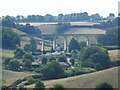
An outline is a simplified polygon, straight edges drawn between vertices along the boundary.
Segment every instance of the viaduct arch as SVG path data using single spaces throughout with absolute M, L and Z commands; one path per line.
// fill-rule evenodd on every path
M 90 46 L 94 44 L 95 46 L 98 42 L 97 41 L 97 37 L 105 34 L 43 34 L 41 35 L 20 35 L 21 37 L 25 36 L 32 37 L 30 36 L 35 37 L 37 37 L 42 39 L 41 43 L 42 41 L 41 45 L 42 43 L 41 51 L 44 51 L 45 41 L 44 43 L 45 39 L 43 38 L 50 36 L 48 37 L 52 37 L 53 38 L 52 45 L 53 49 L 56 49 L 56 43 L 57 37 L 62 36 L 64 39 L 64 51 L 67 51 L 68 49 L 68 47 L 67 38 L 71 36 L 75 38 L 77 41 L 79 37 L 82 36 L 86 37 L 87 39 L 87 45 Z M 95 38 L 95 40 L 92 39 Z

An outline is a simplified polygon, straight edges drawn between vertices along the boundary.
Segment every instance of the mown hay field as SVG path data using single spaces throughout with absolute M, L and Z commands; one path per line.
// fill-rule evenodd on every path
M 101 83 L 102 82 L 106 82 L 110 84 L 115 88 L 118 88 L 118 83 L 119 85 L 118 80 L 118 67 L 113 68 L 109 69 L 96 72 L 88 74 L 81 75 L 67 78 L 62 79 L 58 79 L 54 80 L 43 81 L 46 87 L 49 88 L 53 86 L 55 84 L 60 84 L 64 86 L 66 88 L 95 88 L 97 84 Z M 34 88 L 34 84 L 32 85 L 25 86 L 28 88 Z

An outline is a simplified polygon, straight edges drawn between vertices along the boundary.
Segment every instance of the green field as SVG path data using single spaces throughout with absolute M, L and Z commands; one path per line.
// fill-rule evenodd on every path
M 40 30 L 42 34 L 51 34 L 56 33 L 56 30 L 57 26 L 55 25 L 40 25 L 38 26 L 37 26 Z
M 13 83 L 15 80 L 25 78 L 23 77 L 29 76 L 34 74 L 36 73 L 30 72 L 25 71 L 27 72 L 16 72 L 7 70 L 3 70 L 2 75 L 2 77 L 5 81 L 4 85 L 5 83 L 5 85 L 9 85 Z
M 45 85 L 47 88 L 51 87 L 55 84 L 60 84 L 64 86 L 66 88 L 95 88 L 96 84 L 103 82 L 106 82 L 110 84 L 115 88 L 118 88 L 118 67 L 114 67 L 116 68 L 113 68 L 97 72 L 88 74 L 81 75 L 67 78 L 63 79 L 62 79 L 53 80 L 43 81 Z M 26 87 L 30 88 L 32 88 L 35 86 L 33 85 L 30 85 Z
M 3 58 L 11 58 L 15 55 L 14 54 L 13 50 L 4 49 L 3 48 L 1 53 L 3 54 L 1 54 Z
M 105 31 L 101 29 L 91 28 L 72 28 L 68 30 L 64 33 L 67 34 L 105 34 Z

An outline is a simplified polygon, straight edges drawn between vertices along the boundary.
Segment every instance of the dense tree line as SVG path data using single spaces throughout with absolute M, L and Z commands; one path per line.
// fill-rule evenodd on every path
M 80 12 L 82 13 L 77 13 L 65 14 L 65 15 L 61 13 L 56 16 L 50 15 L 52 14 L 47 14 L 43 16 L 41 15 L 28 15 L 27 17 L 20 15 L 18 15 L 15 17 L 12 16 L 12 20 L 18 22 L 65 22 L 72 21 L 70 22 L 75 21 L 88 21 L 92 20 L 92 21 L 105 19 L 97 13 L 96 14 L 88 15 L 88 13 L 86 12 Z M 6 16 L 9 17 L 11 16 Z

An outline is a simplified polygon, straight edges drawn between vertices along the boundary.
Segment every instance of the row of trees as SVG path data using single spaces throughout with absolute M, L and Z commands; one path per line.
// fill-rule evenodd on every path
M 68 21 L 66 22 L 71 21 L 84 21 L 88 20 L 86 21 L 92 20 L 93 21 L 105 19 L 106 18 L 104 18 L 97 13 L 96 14 L 88 15 L 88 13 L 86 12 L 82 12 L 84 13 L 78 13 L 64 14 L 66 15 L 62 14 L 58 14 L 58 16 L 54 16 L 50 14 L 47 14 L 43 16 L 41 15 L 29 15 L 26 17 L 25 17 L 21 15 L 19 15 L 15 17 L 12 16 L 12 20 L 18 22 L 57 22 L 55 21 L 60 22 L 64 22 Z M 112 13 L 110 13 L 108 17 L 114 17 L 116 16 Z

